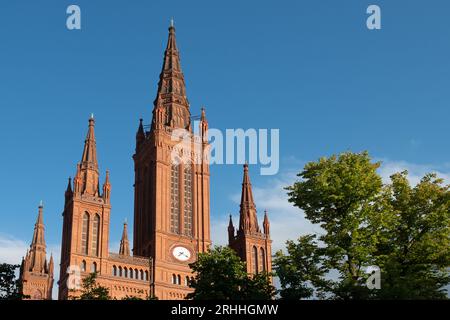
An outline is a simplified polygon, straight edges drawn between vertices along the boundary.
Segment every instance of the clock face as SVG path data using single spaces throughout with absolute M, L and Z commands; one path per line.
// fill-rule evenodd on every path
M 186 248 L 181 246 L 176 246 L 178 247 L 173 248 L 172 253 L 175 258 L 180 261 L 185 261 L 189 260 L 191 256 L 191 252 Z

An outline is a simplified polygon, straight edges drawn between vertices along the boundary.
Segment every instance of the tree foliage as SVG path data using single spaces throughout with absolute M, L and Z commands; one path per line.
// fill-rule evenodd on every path
M 270 278 L 268 274 L 263 273 L 252 276 L 248 276 L 246 270 L 246 266 L 231 248 L 225 247 L 216 247 L 207 252 L 199 254 L 198 260 L 189 265 L 196 274 L 195 279 L 190 283 L 190 287 L 194 288 L 194 292 L 187 295 L 187 299 L 201 300 L 216 299 L 236 300 L 251 299 L 270 299 L 275 295 L 275 290 L 270 281 Z
M 16 277 L 15 270 L 21 266 L 17 265 L 11 265 L 13 264 L 2 263 L 0 266 L 0 300 L 19 300 L 27 297 L 22 294 L 22 288 L 20 279 Z
M 322 256 L 314 235 L 306 235 L 299 238 L 297 243 L 293 241 L 287 241 L 287 253 L 285 254 L 281 250 L 276 252 L 274 260 L 274 269 L 280 281 L 281 287 L 279 291 L 281 299 L 297 300 L 309 298 L 322 295 L 314 288 L 325 287 L 327 284 L 323 277 L 327 270 L 322 266 L 323 262 Z
M 416 186 L 411 187 L 407 177 L 407 171 L 391 175 L 391 183 L 385 187 L 384 192 L 385 201 L 383 211 L 385 218 L 390 223 L 385 225 L 381 231 L 382 235 L 376 254 L 376 262 L 382 269 L 382 284 L 381 289 L 378 293 L 380 297 L 391 299 L 439 299 L 446 298 L 447 294 L 443 288 L 450 280 L 448 269 L 450 265 L 450 195 L 449 186 L 445 186 L 442 179 L 437 178 L 436 174 L 426 174 Z
M 90 274 L 82 280 L 82 285 L 81 294 L 77 297 L 73 299 L 80 300 L 110 300 L 111 298 L 109 295 L 109 289 L 105 287 L 99 285 L 96 280 L 97 278 L 97 273 L 95 272 Z
M 426 175 L 416 187 L 409 186 L 406 172 L 394 174 L 390 183 L 384 185 L 377 171 L 381 163 L 372 162 L 367 152 L 359 153 L 349 152 L 307 164 L 302 172 L 298 175 L 301 179 L 288 188 L 289 201 L 304 211 L 307 219 L 321 227 L 324 233 L 319 236 L 320 248 L 311 236 L 301 237 L 297 243 L 287 242 L 287 254 L 277 253 L 275 268 L 280 278 L 282 288 L 280 293 L 283 298 L 309 298 L 315 289 L 318 296 L 340 299 L 396 298 L 407 299 L 413 298 L 428 299 L 445 298 L 443 286 L 449 283 L 450 235 L 450 204 L 449 187 L 433 174 Z M 381 268 L 381 290 L 368 290 L 366 268 L 375 265 Z M 337 271 L 338 277 L 331 280 L 325 276 Z

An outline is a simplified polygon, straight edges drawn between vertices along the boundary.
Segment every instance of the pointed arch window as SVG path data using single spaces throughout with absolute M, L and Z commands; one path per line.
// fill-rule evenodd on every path
M 86 211 L 83 216 L 82 227 L 81 246 L 81 252 L 84 254 L 88 254 L 88 242 L 89 222 L 89 215 Z
M 114 264 L 113 269 L 113 276 L 117 276 L 117 268 Z
M 92 255 L 94 256 L 98 256 L 98 251 L 99 253 L 98 247 L 99 247 L 98 243 L 99 235 L 100 227 L 99 229 L 100 223 L 100 216 L 97 214 L 96 214 L 93 221 L 92 228 L 92 241 L 91 245 Z
M 252 253 L 252 262 L 253 270 L 252 270 L 254 274 L 258 273 L 258 251 L 256 246 L 253 246 Z
M 170 187 L 171 203 L 170 224 L 170 228 L 171 232 L 175 233 L 179 233 L 180 221 L 180 216 L 179 193 L 179 165 L 171 165 L 171 176 Z
M 261 262 L 261 271 L 264 272 L 266 271 L 266 258 L 265 251 L 262 247 L 260 250 Z
M 97 271 L 97 263 L 95 262 L 93 262 L 91 266 L 91 273 L 96 273 Z
M 192 194 L 193 196 L 192 187 L 192 164 L 188 163 L 184 168 L 184 214 L 183 218 L 184 222 L 184 234 L 187 236 L 192 236 L 193 224 L 193 205 Z
M 81 264 L 81 270 L 82 272 L 86 272 L 87 264 L 86 266 L 86 262 L 84 259 Z

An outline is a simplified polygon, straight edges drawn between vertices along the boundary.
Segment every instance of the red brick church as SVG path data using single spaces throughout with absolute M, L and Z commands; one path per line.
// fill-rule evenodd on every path
M 109 230 L 111 215 L 111 181 L 107 170 L 101 185 L 99 165 L 97 158 L 94 117 L 90 117 L 81 160 L 76 166 L 76 173 L 73 180 L 69 179 L 64 201 L 60 273 L 58 299 L 67 299 L 78 295 L 79 291 L 71 289 L 78 274 L 82 278 L 93 272 L 97 272 L 97 283 L 108 288 L 111 296 L 118 299 L 128 296 L 146 297 L 155 296 L 161 299 L 183 299 L 190 291 L 189 282 L 194 276 L 189 266 L 200 253 L 207 251 L 211 244 L 210 235 L 210 177 L 209 164 L 206 160 L 196 161 L 193 154 L 188 153 L 189 160 L 179 164 L 173 163 L 171 153 L 178 142 L 172 140 L 171 134 L 176 128 L 189 131 L 192 147 L 206 153 L 209 146 L 207 136 L 208 124 L 204 109 L 201 114 L 199 134 L 195 135 L 175 35 L 175 27 L 171 24 L 156 96 L 154 103 L 151 125 L 147 129 L 141 118 L 136 135 L 136 148 L 133 156 L 135 169 L 133 241 L 132 251 L 125 222 L 119 252 L 113 253 L 109 251 Z M 236 231 L 231 219 L 228 228 L 229 244 L 247 264 L 248 274 L 271 270 L 271 252 L 270 225 L 266 212 L 264 216 L 263 229 L 259 225 L 250 180 L 248 166 L 244 165 L 239 225 Z M 30 248 L 23 260 L 21 270 L 23 290 L 32 299 L 51 299 L 53 280 L 53 257 L 46 261 L 46 246 L 44 238 L 43 206 L 41 204 Z

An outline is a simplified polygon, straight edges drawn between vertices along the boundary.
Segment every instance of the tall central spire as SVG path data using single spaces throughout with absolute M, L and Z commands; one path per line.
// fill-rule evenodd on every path
M 244 164 L 244 174 L 243 178 L 241 199 L 240 210 L 240 219 L 239 230 L 241 231 L 253 233 L 256 232 L 260 232 L 259 226 L 257 221 L 256 208 L 253 197 L 252 189 L 249 176 L 248 169 L 248 164 Z
M 153 119 L 153 128 L 157 124 L 168 126 L 175 128 L 179 128 L 190 129 L 190 118 L 189 103 L 186 94 L 185 80 L 181 68 L 179 52 L 176 43 L 175 28 L 172 21 L 169 30 L 169 35 L 162 68 L 158 85 L 158 89 L 156 98 L 154 102 Z M 163 116 L 160 115 L 162 111 Z

